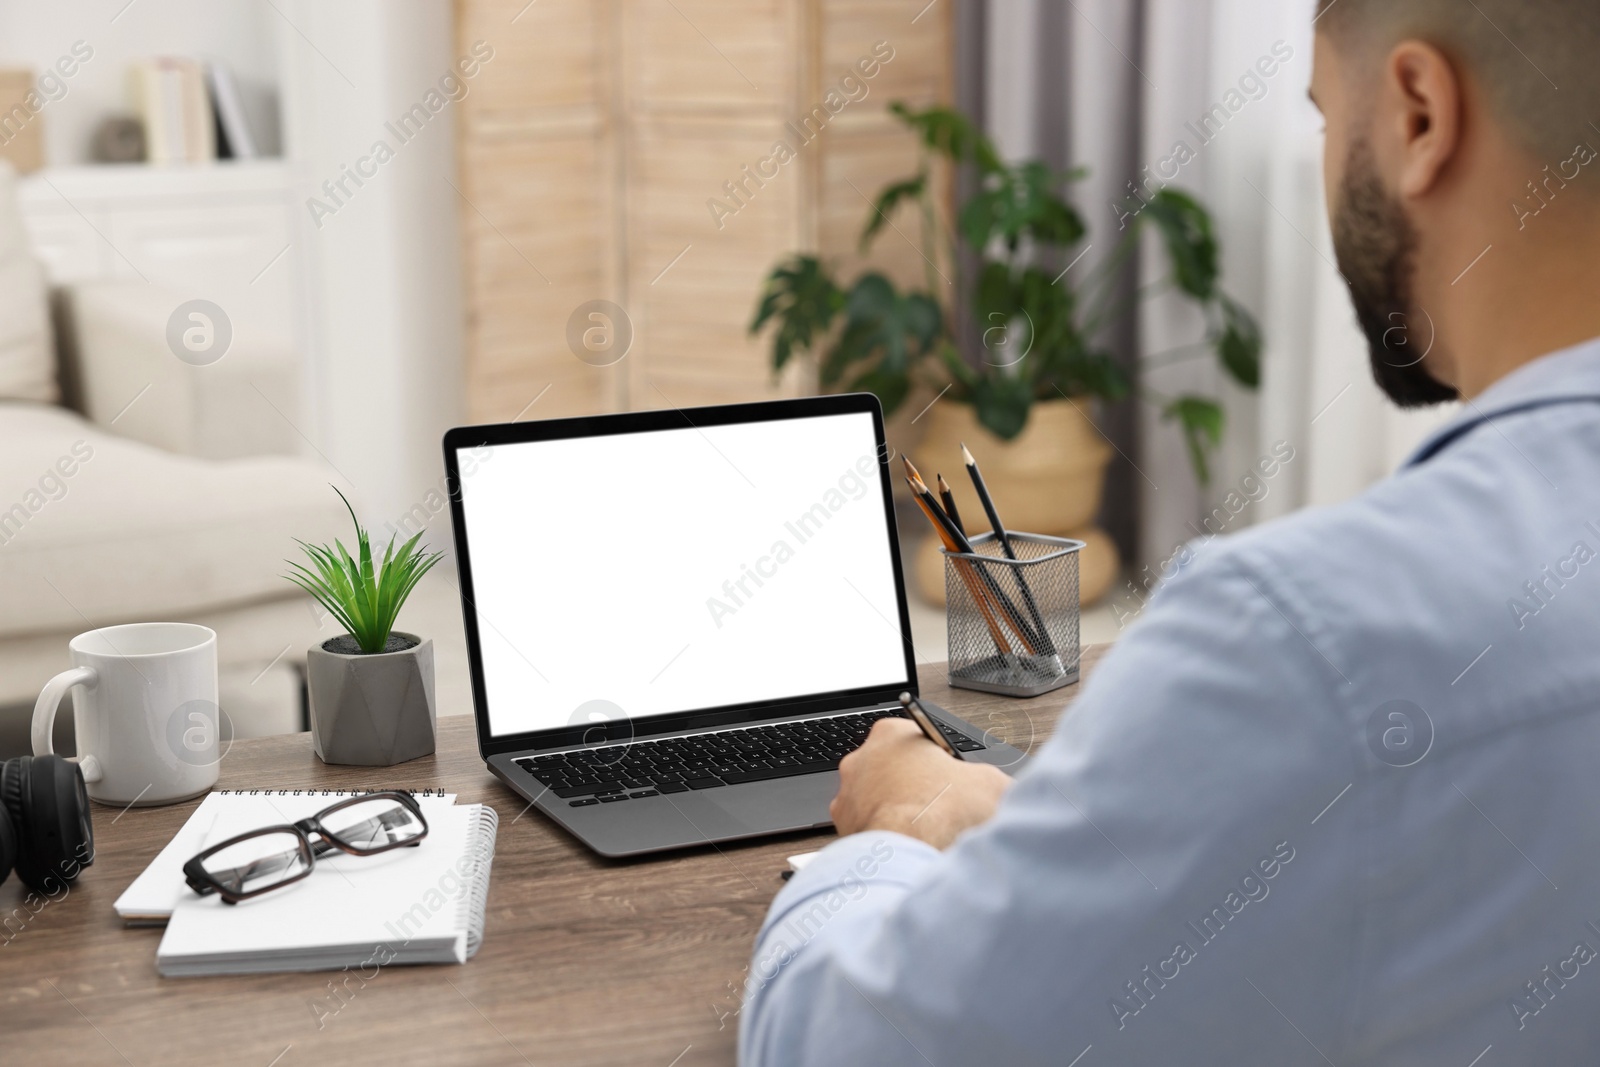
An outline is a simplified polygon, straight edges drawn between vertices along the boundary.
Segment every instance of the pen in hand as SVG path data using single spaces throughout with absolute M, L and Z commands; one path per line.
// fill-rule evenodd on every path
M 909 718 L 918 725 L 926 737 L 952 758 L 959 760 L 965 759 L 943 734 L 936 722 L 923 706 L 919 700 L 908 692 L 902 692 L 899 696 L 899 702 L 906 711 Z M 780 872 L 780 879 L 786 882 L 792 878 L 795 872 L 790 870 Z
M 899 702 L 910 717 L 930 740 L 952 758 L 959 760 L 965 759 L 943 734 L 936 723 L 924 708 L 919 700 L 908 692 L 902 692 L 899 697 Z

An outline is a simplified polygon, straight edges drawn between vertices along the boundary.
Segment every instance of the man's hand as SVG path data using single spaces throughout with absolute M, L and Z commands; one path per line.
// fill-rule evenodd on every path
M 941 849 L 950 845 L 961 831 L 989 820 L 1013 779 L 994 766 L 954 760 L 932 743 L 912 721 L 893 717 L 878 720 L 865 743 L 844 758 L 840 766 L 841 787 L 829 810 L 840 835 L 876 829 L 903 833 Z

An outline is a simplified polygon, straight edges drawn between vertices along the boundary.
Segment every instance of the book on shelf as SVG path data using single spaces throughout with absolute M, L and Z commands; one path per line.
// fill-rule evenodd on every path
M 176 57 L 158 57 L 136 62 L 131 67 L 135 107 L 144 125 L 147 162 L 160 165 L 210 162 L 216 158 L 215 118 L 203 68 L 197 61 Z
M 36 77 L 30 69 L 0 68 L 0 159 L 10 163 L 19 174 L 31 173 L 43 166 L 42 112 L 43 102 L 36 90 Z
M 245 114 L 242 98 L 236 81 L 228 67 L 210 62 L 205 68 L 218 131 L 217 157 L 245 160 L 258 158 L 259 153 Z

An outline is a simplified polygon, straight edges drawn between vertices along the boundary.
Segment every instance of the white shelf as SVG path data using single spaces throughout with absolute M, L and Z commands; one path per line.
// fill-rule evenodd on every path
M 259 338 L 297 363 L 290 374 L 300 380 L 293 408 L 301 408 L 306 387 L 305 361 L 313 320 L 304 240 L 304 209 L 298 200 L 294 166 L 281 158 L 184 166 L 76 165 L 44 168 L 21 179 L 18 200 L 24 227 L 52 285 L 65 286 L 100 283 L 141 283 L 150 287 L 148 299 L 168 308 L 180 299 L 207 299 L 224 309 L 237 336 Z
M 19 196 L 25 207 L 48 209 L 66 200 L 148 200 L 152 198 L 211 196 L 234 198 L 256 194 L 280 199 L 292 191 L 297 174 L 295 166 L 282 158 L 175 166 L 154 166 L 146 164 L 107 164 L 46 167 L 21 179 Z

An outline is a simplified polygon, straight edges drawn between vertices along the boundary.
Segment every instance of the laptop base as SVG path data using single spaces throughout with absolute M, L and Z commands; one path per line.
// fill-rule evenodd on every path
M 527 753 L 496 754 L 488 760 L 489 769 L 517 793 L 599 855 L 611 858 L 631 857 L 785 833 L 832 827 L 829 806 L 838 789 L 839 775 L 834 771 L 632 799 L 626 802 L 578 806 L 554 795 L 514 761 Z M 964 753 L 966 761 L 993 764 L 1016 774 L 1026 754 L 937 707 L 927 705 L 932 715 L 985 745 L 981 750 Z

